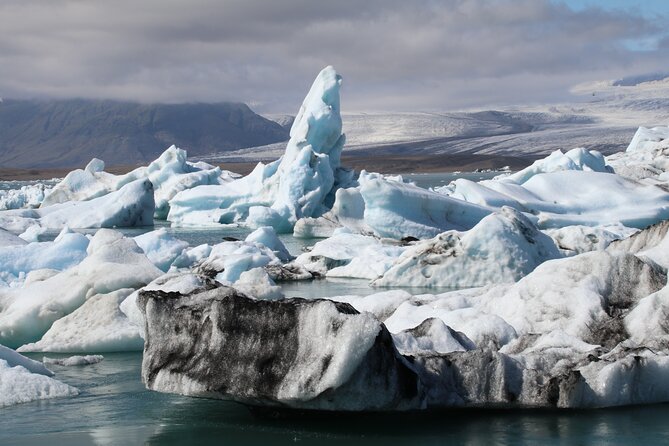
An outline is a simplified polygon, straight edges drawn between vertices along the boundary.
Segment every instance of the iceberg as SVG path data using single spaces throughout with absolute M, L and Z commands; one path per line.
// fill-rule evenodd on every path
M 352 233 L 345 229 L 341 228 L 336 230 L 333 236 L 324 240 L 317 242 L 309 251 L 302 254 L 295 260 L 296 264 L 301 265 L 311 272 L 322 276 L 370 279 L 375 279 L 381 276 L 391 267 L 394 262 L 407 248 L 396 243 L 384 243 L 375 237 Z
M 0 288 L 0 343 L 13 348 L 40 340 L 56 321 L 75 311 L 89 299 L 98 294 L 107 294 L 125 288 L 139 289 L 163 273 L 153 265 L 132 239 L 126 238 L 116 231 L 108 229 L 101 229 L 93 236 L 88 245 L 86 258 L 80 263 L 64 271 L 49 275 L 42 280 L 34 280 L 20 288 Z
M 138 329 L 119 308 L 120 304 L 135 290 L 126 288 L 106 294 L 98 294 L 86 300 L 81 306 L 71 313 L 55 321 L 38 342 L 26 344 L 18 348 L 18 352 L 64 352 L 71 353 L 140 351 L 143 346 L 143 340 Z
M 6 210 L 26 208 L 36 208 L 40 206 L 46 194 L 48 194 L 51 188 L 42 183 L 23 185 L 18 189 L 0 190 L 0 210 Z
M 153 184 L 155 205 L 154 218 L 164 221 L 169 211 L 169 201 L 179 192 L 199 185 L 216 184 L 222 184 L 232 180 L 234 174 L 204 163 L 192 163 L 187 161 L 187 152 L 173 145 L 163 152 L 160 157 L 146 166 L 140 167 L 124 175 L 115 175 L 104 171 L 105 165 L 103 161 L 98 159 L 91 160 L 84 170 L 80 169 L 71 172 L 47 194 L 41 202 L 41 207 L 48 207 L 55 204 L 76 201 L 88 201 L 111 193 L 120 189 L 126 185 L 138 180 L 148 180 Z
M 525 183 L 534 176 L 538 174 L 565 171 L 582 171 L 605 172 L 612 173 L 613 169 L 607 165 L 604 156 L 599 152 L 595 150 L 589 151 L 583 148 L 576 148 L 564 153 L 560 150 L 557 150 L 545 158 L 536 161 L 530 166 L 512 174 L 498 176 L 493 180 L 521 185 Z
M 6 246 L 0 246 L 0 285 L 3 281 L 8 286 L 19 286 L 25 279 L 27 274 L 36 270 L 45 269 L 61 271 L 69 268 L 81 262 L 87 255 L 86 251 L 90 240 L 84 235 L 72 232 L 65 227 L 53 242 L 37 242 Z
M 60 229 L 66 226 L 73 228 L 99 228 L 145 226 L 153 225 L 153 214 L 155 206 L 152 183 L 147 180 L 137 180 L 127 184 L 116 191 L 89 201 L 70 201 L 36 209 L 0 211 L 0 226 L 7 230 L 18 232 L 22 232 L 32 226 L 53 229 Z
M 434 238 L 419 242 L 405 250 L 394 263 L 381 277 L 372 282 L 372 286 L 412 286 L 460 288 L 481 286 L 498 283 L 515 282 L 532 271 L 539 265 L 547 260 L 562 257 L 551 237 L 542 233 L 521 213 L 511 207 L 503 207 L 500 212 L 486 216 L 475 226 L 467 232 L 447 231 Z
M 135 242 L 153 264 L 161 270 L 165 272 L 169 270 L 173 262 L 189 247 L 188 243 L 171 236 L 164 228 L 162 228 L 134 237 Z
M 254 228 L 271 226 L 279 232 L 291 232 L 297 220 L 304 217 L 319 217 L 332 206 L 336 189 L 352 183 L 352 172 L 340 166 L 340 158 L 345 139 L 342 133 L 339 91 L 342 79 L 330 65 L 319 73 L 305 99 L 291 128 L 289 141 L 284 154 L 280 159 L 268 165 L 260 164 L 247 176 L 220 186 L 200 186 L 178 193 L 170 202 L 168 220 L 177 226 L 191 226 L 242 223 Z
M 83 356 L 77 355 L 64 358 L 57 358 L 43 357 L 43 362 L 46 364 L 62 366 L 66 367 L 77 366 L 82 366 L 95 364 L 100 362 L 105 358 L 101 355 L 85 355 Z
M 669 168 L 669 127 L 662 126 L 653 128 L 639 127 L 633 138 L 625 151 L 610 155 L 606 159 L 608 164 L 612 166 L 615 172 L 620 175 L 635 180 L 647 180 L 665 182 L 669 179 L 667 175 Z
M 41 363 L 30 359 L 0 344 L 0 407 L 3 407 L 36 400 L 74 396 L 80 394 L 77 389 L 52 378 L 54 374 Z
M 323 300 L 288 299 L 277 301 L 254 300 L 239 294 L 233 288 L 219 287 L 211 290 L 186 294 L 145 291 L 139 294 L 138 304 L 146 319 L 146 338 L 142 367 L 142 380 L 149 389 L 192 396 L 233 400 L 257 406 L 328 410 L 385 410 L 411 408 L 419 393 L 417 376 L 397 352 L 390 336 L 381 323 L 369 313 L 359 313 L 347 304 Z
M 504 205 L 513 207 L 527 214 L 541 229 L 556 228 L 575 225 L 595 226 L 623 224 L 625 226 L 640 229 L 669 218 L 669 194 L 661 188 L 654 185 L 645 184 L 614 174 L 591 171 L 568 170 L 557 172 L 535 174 L 521 185 L 500 180 L 491 180 L 475 183 L 465 179 L 457 179 L 451 187 L 439 189 L 441 193 L 448 193 L 451 198 L 493 208 Z

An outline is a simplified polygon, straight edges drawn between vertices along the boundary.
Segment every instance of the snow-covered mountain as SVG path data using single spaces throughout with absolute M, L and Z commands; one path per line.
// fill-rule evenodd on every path
M 510 107 L 500 110 L 465 112 L 374 112 L 342 113 L 343 127 L 346 137 L 345 155 L 375 156 L 384 155 L 435 155 L 452 154 L 513 156 L 534 158 L 546 155 L 557 149 L 568 150 L 577 146 L 598 150 L 606 154 L 624 149 L 639 125 L 651 126 L 666 125 L 669 120 L 669 78 L 638 76 L 617 81 L 603 81 L 578 85 L 573 88 L 574 101 L 567 103 L 538 106 Z M 281 155 L 286 145 L 280 143 L 206 156 L 208 160 L 252 160 L 271 159 Z M 291 120 L 285 115 L 270 115 L 265 116 L 285 126 Z

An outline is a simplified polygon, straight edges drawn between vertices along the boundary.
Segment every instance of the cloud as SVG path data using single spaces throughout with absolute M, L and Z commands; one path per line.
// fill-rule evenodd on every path
M 0 3 L 0 97 L 86 97 L 168 102 L 233 100 L 256 104 L 259 110 L 295 112 L 317 71 L 331 63 L 345 76 L 344 105 L 348 110 L 442 110 L 489 105 L 549 101 L 563 98 L 571 85 L 588 80 L 614 78 L 633 73 L 663 70 L 662 61 L 669 52 L 665 41 L 649 51 L 635 51 L 629 42 L 649 40 L 661 35 L 661 27 L 640 15 L 590 8 L 577 11 L 548 0 L 494 0 L 414 1 L 384 0 L 317 2 L 308 0 L 142 1 L 89 2 L 76 0 L 6 0 Z

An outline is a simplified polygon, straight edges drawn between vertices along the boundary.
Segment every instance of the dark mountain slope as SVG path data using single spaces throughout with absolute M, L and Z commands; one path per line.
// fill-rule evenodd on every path
M 93 100 L 62 100 L 40 101 L 4 100 L 0 105 L 0 167 L 70 167 L 83 165 L 93 157 L 101 158 L 109 165 L 127 165 L 147 162 L 154 159 L 171 144 L 187 150 L 191 156 L 274 143 L 288 139 L 288 131 L 280 125 L 256 114 L 243 103 L 146 104 Z

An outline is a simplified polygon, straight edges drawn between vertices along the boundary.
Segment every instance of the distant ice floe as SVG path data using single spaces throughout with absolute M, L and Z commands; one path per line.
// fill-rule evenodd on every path
M 25 185 L 18 189 L 0 190 L 0 210 L 5 210 L 27 208 L 36 208 L 40 206 L 46 195 L 50 192 L 51 187 L 41 183 Z
M 43 357 L 43 363 L 45 364 L 62 366 L 66 367 L 77 366 L 82 366 L 96 364 L 102 361 L 105 358 L 101 355 L 77 355 L 61 358 Z

